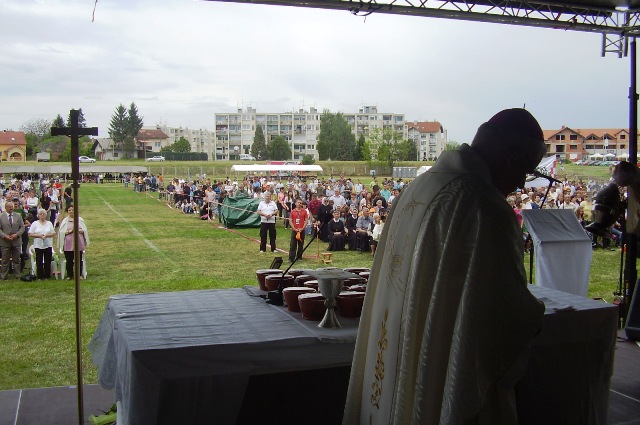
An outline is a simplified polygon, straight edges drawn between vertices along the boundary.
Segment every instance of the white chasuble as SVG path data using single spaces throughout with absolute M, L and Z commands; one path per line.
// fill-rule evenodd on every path
M 517 424 L 513 388 L 523 370 L 530 342 L 540 326 L 545 307 L 527 290 L 523 259 L 523 240 L 515 215 L 502 195 L 491 184 L 488 168 L 469 146 L 463 145 L 459 150 L 444 153 L 434 167 L 411 183 L 394 203 L 376 252 L 358 333 L 343 424 L 443 424 Z

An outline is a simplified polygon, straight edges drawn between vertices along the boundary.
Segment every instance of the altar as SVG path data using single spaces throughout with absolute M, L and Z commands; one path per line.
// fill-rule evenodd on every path
M 300 313 L 289 313 L 286 308 L 269 305 L 246 288 L 234 289 L 121 295 L 111 296 L 89 347 L 98 370 L 100 384 L 107 389 L 115 388 L 120 424 L 131 425 L 187 423 L 192 424 L 280 423 L 340 424 L 342 415 L 359 320 L 339 317 L 343 327 L 339 329 L 321 329 L 313 322 L 302 319 Z M 517 387 L 519 415 L 523 424 L 606 424 L 609 381 L 612 372 L 618 308 L 605 303 L 530 285 L 533 294 L 545 302 L 546 310 L 542 330 L 535 339 L 528 371 Z

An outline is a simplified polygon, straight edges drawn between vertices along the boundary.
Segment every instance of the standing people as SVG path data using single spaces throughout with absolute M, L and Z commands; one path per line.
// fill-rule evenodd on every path
M 2 259 L 0 265 L 0 280 L 6 280 L 10 265 L 10 259 L 13 269 L 13 273 L 16 278 L 20 278 L 20 263 L 22 251 L 22 235 L 25 229 L 23 220 L 21 216 L 14 212 L 14 203 L 10 201 L 5 203 L 5 213 L 0 216 L 0 247 L 2 255 Z
M 524 371 L 531 341 L 540 328 L 545 308 L 529 291 L 522 259 L 522 236 L 514 213 L 504 197 L 516 188 L 524 186 L 525 179 L 546 153 L 543 132 L 534 117 L 524 109 L 509 109 L 498 113 L 480 127 L 470 146 L 463 143 L 457 150 L 444 152 L 434 166 L 404 189 L 385 225 L 374 259 L 359 327 L 343 424 L 457 424 L 496 425 L 518 424 L 514 388 Z
M 304 209 L 302 199 L 298 198 L 295 202 L 295 207 L 291 212 L 289 218 L 291 229 L 291 237 L 289 255 L 289 263 L 302 258 L 302 252 L 304 248 L 304 243 L 305 229 L 309 215 L 305 207 Z
M 264 199 L 258 204 L 257 214 L 261 216 L 260 235 L 261 240 L 260 245 L 260 252 L 262 253 L 266 252 L 266 247 L 267 233 L 269 234 L 270 244 L 272 253 L 276 251 L 276 221 L 277 205 L 272 201 L 270 192 L 266 192 Z
M 66 263 L 66 278 L 70 280 L 74 278 L 74 235 L 73 233 L 75 216 L 74 215 L 74 207 L 71 205 L 67 207 L 67 216 L 61 222 L 58 232 L 58 248 L 60 252 L 64 252 Z M 78 224 L 78 246 L 80 254 L 80 267 L 82 279 L 86 277 L 86 273 L 84 261 L 84 253 L 85 247 L 89 245 L 89 240 L 88 231 L 83 219 L 77 216 Z
M 29 236 L 34 239 L 33 245 L 35 250 L 37 271 L 36 275 L 38 279 L 50 279 L 51 275 L 52 250 L 53 244 L 53 238 L 55 231 L 52 223 L 47 220 L 47 211 L 41 208 L 37 212 L 37 220 L 32 223 L 29 230 Z

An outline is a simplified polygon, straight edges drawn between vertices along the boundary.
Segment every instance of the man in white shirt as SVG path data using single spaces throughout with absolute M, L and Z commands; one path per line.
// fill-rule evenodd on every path
M 333 201 L 334 205 L 334 209 L 340 211 L 342 207 L 342 206 L 346 204 L 346 200 L 342 194 L 338 192 L 335 192 L 334 195 L 329 198 L 329 199 Z
M 269 234 L 270 244 L 272 253 L 276 251 L 276 221 L 277 207 L 276 203 L 272 201 L 270 192 L 266 192 L 263 200 L 258 204 L 257 214 L 261 216 L 260 235 L 260 252 L 262 253 L 266 252 L 266 247 L 267 233 Z

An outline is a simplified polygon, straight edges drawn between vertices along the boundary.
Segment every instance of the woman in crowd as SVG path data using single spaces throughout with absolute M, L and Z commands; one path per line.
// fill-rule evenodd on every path
M 283 203 L 283 208 L 285 220 L 284 225 L 285 229 L 289 227 L 289 219 L 290 213 L 294 206 L 295 201 L 295 197 L 294 196 L 293 191 L 289 190 L 284 198 Z
M 38 279 L 50 279 L 51 275 L 52 250 L 53 244 L 53 238 L 55 231 L 52 223 L 47 220 L 47 210 L 40 208 L 37 212 L 37 220 L 32 223 L 29 229 L 28 236 L 34 239 L 33 246 L 35 250 L 36 262 L 36 275 Z
M 371 255 L 374 256 L 377 248 L 378 243 L 384 227 L 385 215 L 379 213 L 375 213 L 373 217 L 374 217 L 374 227 L 372 231 L 372 237 L 370 241 Z
M 343 220 L 340 219 L 340 212 L 337 210 L 333 210 L 333 218 L 328 224 L 328 236 L 329 242 L 328 251 L 343 251 L 345 246 L 345 242 L 347 234 Z
M 36 195 L 35 190 L 29 190 L 26 194 L 25 204 L 25 208 L 34 218 L 37 214 L 37 210 L 40 204 L 40 202 L 37 196 Z
M 74 276 L 74 261 L 76 260 L 74 256 L 74 236 L 73 232 L 74 226 L 74 221 L 78 219 L 78 249 L 80 253 L 80 262 L 81 278 L 86 277 L 86 272 L 84 268 L 84 248 L 89 245 L 89 240 L 88 231 L 84 221 L 81 217 L 75 217 L 73 204 L 67 208 L 67 216 L 61 222 L 58 232 L 58 250 L 64 253 L 66 264 L 66 278 L 71 280 Z

